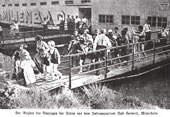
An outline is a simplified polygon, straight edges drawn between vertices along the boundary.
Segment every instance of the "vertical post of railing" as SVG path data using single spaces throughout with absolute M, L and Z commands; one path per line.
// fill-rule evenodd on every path
M 169 41 L 170 39 L 170 27 L 169 29 Z
M 43 40 L 45 35 L 44 34 L 45 32 L 43 28 L 42 32 Z
M 4 31 L 2 29 L 2 36 L 3 44 L 5 44 L 5 43 L 4 40 L 5 42 L 4 35 Z
M 107 63 L 108 58 L 107 53 L 107 49 L 104 50 L 105 56 L 105 80 L 107 77 L 107 73 L 108 69 L 107 66 L 108 68 Z
M 27 32 L 22 32 L 24 33 L 23 37 L 24 35 L 24 44 L 26 42 L 25 33 Z
M 35 36 L 35 31 L 33 26 L 32 30 L 33 32 L 33 36 Z
M 135 60 L 134 61 L 135 57 L 135 49 L 134 51 L 135 47 L 135 43 L 133 41 L 132 46 L 132 72 L 134 70 L 134 66 Z
M 72 56 L 69 56 L 69 89 L 71 89 L 71 81 L 72 71 L 71 67 L 72 69 Z
M 169 46 L 168 47 L 168 51 L 169 49 L 168 54 L 170 51 L 170 29 L 169 27 L 169 31 L 168 42 Z
M 153 58 L 153 65 L 155 63 L 156 53 L 156 40 L 154 38 L 153 43 L 153 49 L 154 53 Z

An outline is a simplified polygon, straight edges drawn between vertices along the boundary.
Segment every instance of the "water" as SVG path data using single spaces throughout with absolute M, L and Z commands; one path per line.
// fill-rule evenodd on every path
M 120 92 L 124 94 L 124 95 L 137 97 L 138 98 L 143 101 L 147 103 L 149 103 L 153 105 L 156 105 L 162 108 L 170 109 L 170 72 L 170 66 L 167 66 L 169 67 L 159 69 L 159 70 L 152 72 L 148 74 L 142 75 L 144 76 L 137 77 L 130 79 L 123 80 L 117 81 L 113 81 L 106 84 L 112 89 Z

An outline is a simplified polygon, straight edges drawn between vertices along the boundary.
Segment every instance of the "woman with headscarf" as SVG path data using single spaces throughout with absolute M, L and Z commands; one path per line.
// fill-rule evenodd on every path
M 19 55 L 20 61 L 19 69 L 21 74 L 22 72 L 25 80 L 25 85 L 28 85 L 36 82 L 36 80 L 34 72 L 34 68 L 36 67 L 34 62 L 31 58 L 29 53 L 25 48 L 24 50 L 24 45 L 22 45 L 21 44 L 20 49 Z

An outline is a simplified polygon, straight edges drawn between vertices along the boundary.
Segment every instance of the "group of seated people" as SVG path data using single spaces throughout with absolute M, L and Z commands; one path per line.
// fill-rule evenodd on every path
M 62 75 L 58 70 L 58 64 L 62 63 L 61 62 L 60 59 L 60 55 L 58 50 L 59 49 L 55 48 L 55 42 L 51 40 L 46 43 L 46 42 L 41 39 L 43 39 L 42 36 L 38 35 L 35 37 L 36 43 L 36 51 L 37 51 L 36 55 L 32 58 L 31 58 L 30 54 L 27 49 L 26 45 L 22 44 L 23 45 L 20 45 L 19 49 L 15 51 L 13 55 L 14 65 L 15 71 L 14 71 L 16 79 L 20 78 L 24 78 L 25 83 L 24 84 L 24 85 L 28 85 L 32 84 L 36 82 L 36 75 L 34 74 L 43 74 L 45 79 L 48 73 L 51 75 L 52 79 L 57 79 L 62 77 Z

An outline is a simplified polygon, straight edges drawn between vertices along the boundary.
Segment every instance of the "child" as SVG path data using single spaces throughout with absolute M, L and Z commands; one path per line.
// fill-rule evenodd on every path
M 12 58 L 14 62 L 14 77 L 17 81 L 19 78 L 18 74 L 19 72 L 20 58 L 19 56 L 20 50 L 20 49 L 19 49 L 15 51 L 12 57 Z
M 57 48 L 55 48 L 55 42 L 53 41 L 49 41 L 48 43 L 50 50 L 49 49 L 50 59 L 50 63 L 51 61 L 50 66 L 52 69 L 52 75 L 53 79 L 55 76 L 59 76 L 59 80 L 62 76 L 62 75 L 58 70 L 58 65 L 62 62 L 60 60 L 60 56 L 59 52 Z

